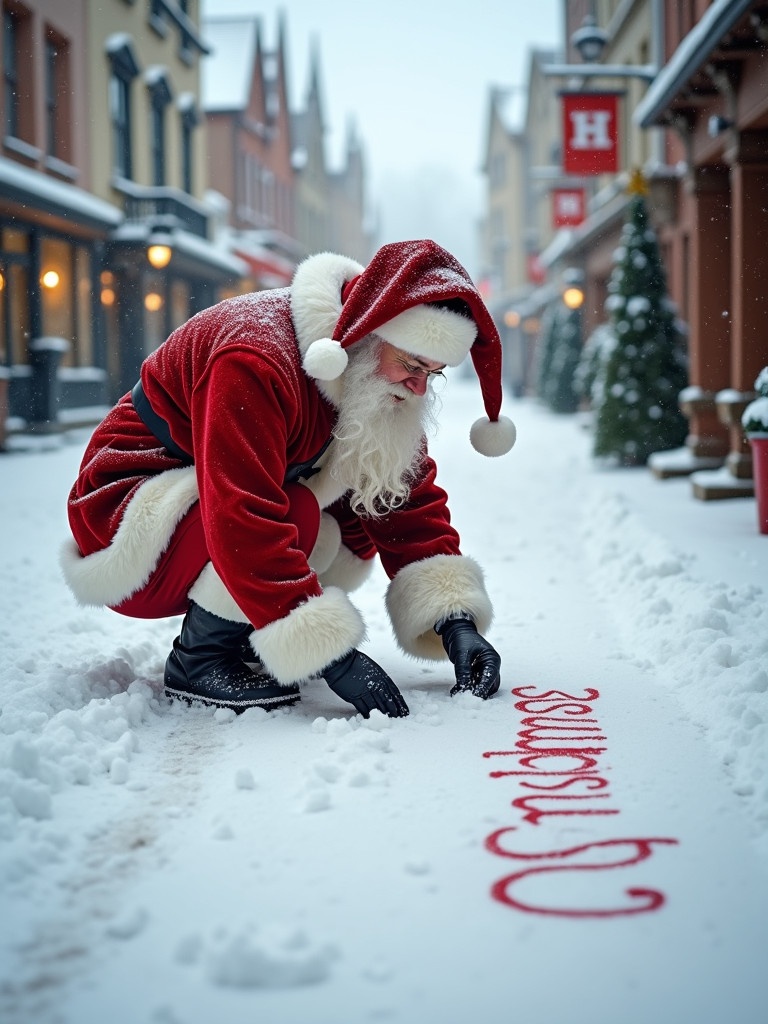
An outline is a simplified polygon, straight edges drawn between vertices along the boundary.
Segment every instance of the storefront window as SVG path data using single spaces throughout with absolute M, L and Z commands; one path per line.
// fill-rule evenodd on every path
M 80 366 L 94 366 L 93 337 L 93 313 L 92 306 L 93 284 L 91 274 L 91 252 L 83 246 L 78 246 L 74 251 L 75 265 L 76 297 L 76 328 L 74 349 L 76 354 L 76 364 Z
M 30 232 L 3 224 L 0 230 L 0 244 L 2 248 L 0 255 L 0 358 L 4 365 L 22 365 L 28 363 L 28 345 L 30 328 L 29 281 L 28 269 L 30 245 Z
M 5 267 L 0 264 L 0 366 L 6 366 L 9 361 L 9 353 L 7 337 L 6 280 L 7 271 Z
M 11 364 L 19 365 L 28 364 L 28 343 L 30 334 L 29 289 L 28 273 L 26 267 L 16 264 L 12 264 L 7 267 L 5 286 L 6 331 Z
M 189 286 L 187 282 L 177 279 L 172 281 L 171 286 L 171 325 L 173 329 L 185 323 L 189 316 Z
M 19 253 L 29 253 L 29 232 L 24 230 L 8 227 L 4 227 L 2 231 L 2 249 L 8 252 Z
M 65 241 L 50 237 L 41 239 L 40 270 L 40 287 L 43 336 L 63 338 L 70 343 L 70 349 L 64 362 L 71 365 L 74 358 L 74 343 L 73 262 L 72 247 Z
M 144 350 L 147 355 L 154 351 L 166 339 L 166 315 L 167 317 L 165 286 L 163 278 L 160 274 L 146 274 L 144 280 L 145 285 L 143 302 L 144 308 Z

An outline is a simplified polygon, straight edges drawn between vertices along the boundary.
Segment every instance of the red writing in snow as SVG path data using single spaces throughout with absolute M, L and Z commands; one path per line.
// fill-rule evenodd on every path
M 547 818 L 568 816 L 605 817 L 620 814 L 619 809 L 613 805 L 606 773 L 601 767 L 600 758 L 607 750 L 607 739 L 594 715 L 593 703 L 600 698 L 597 689 L 587 688 L 579 696 L 559 690 L 536 691 L 536 687 L 520 687 L 511 692 L 519 699 L 514 707 L 524 715 L 513 749 L 484 752 L 484 758 L 514 758 L 515 767 L 490 771 L 490 778 L 513 779 L 525 794 L 512 800 L 511 805 L 519 814 L 523 823 L 538 826 Z M 568 872 L 602 871 L 638 864 L 651 856 L 654 844 L 677 844 L 675 839 L 610 839 L 570 848 L 531 854 L 513 851 L 502 846 L 501 837 L 517 829 L 513 826 L 495 831 L 486 841 L 486 848 L 496 855 L 535 863 L 503 878 L 492 887 L 491 895 L 500 902 L 526 912 L 572 917 L 610 917 L 656 910 L 664 903 L 664 895 L 654 890 L 633 888 L 626 891 L 630 904 L 617 908 L 584 908 L 560 909 L 532 904 L 515 895 L 524 879 Z M 619 859 L 610 859 L 614 852 Z
M 657 910 L 665 903 L 665 895 L 657 890 L 634 887 L 625 889 L 626 905 L 618 907 L 592 908 L 583 907 L 571 908 L 548 906 L 524 901 L 517 893 L 524 880 L 537 876 L 548 876 L 551 882 L 553 875 L 571 872 L 593 872 L 628 867 L 646 860 L 653 854 L 653 844 L 675 845 L 677 840 L 665 838 L 645 838 L 611 839 L 569 848 L 538 853 L 520 853 L 502 847 L 503 836 L 517 829 L 505 828 L 492 833 L 486 840 L 486 848 L 496 855 L 521 861 L 540 862 L 521 869 L 498 880 L 491 889 L 492 897 L 502 903 L 523 912 L 571 918 L 602 918 L 631 915 Z M 580 860 L 581 855 L 602 853 L 607 850 L 615 855 L 614 859 Z M 574 862 L 565 862 L 572 858 Z
M 537 695 L 533 686 L 513 689 L 512 695 L 523 698 L 514 707 L 525 715 L 513 750 L 485 752 L 484 757 L 513 757 L 517 759 L 518 769 L 491 771 L 491 778 L 526 778 L 519 787 L 531 792 L 512 801 L 512 807 L 521 811 L 523 820 L 537 826 L 545 817 L 570 816 L 616 815 L 620 812 L 604 803 L 611 800 L 607 781 L 599 771 L 599 757 L 608 749 L 604 744 L 606 740 L 593 714 L 592 703 L 599 698 L 598 690 L 586 688 L 583 696 L 576 696 L 557 690 L 549 690 Z

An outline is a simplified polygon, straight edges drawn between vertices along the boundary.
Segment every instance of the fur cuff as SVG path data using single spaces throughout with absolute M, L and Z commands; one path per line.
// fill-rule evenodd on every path
M 212 563 L 208 562 L 192 586 L 188 595 L 191 600 L 205 610 L 225 620 L 244 623 L 249 621 L 225 586 Z
M 321 585 L 324 589 L 330 586 L 338 587 L 348 593 L 358 589 L 369 577 L 373 568 L 375 559 L 361 559 L 342 543 L 335 558 L 326 571 L 322 572 L 319 577 Z
M 465 611 L 473 617 L 480 633 L 485 633 L 492 621 L 492 607 L 485 588 L 482 571 L 474 559 L 459 555 L 437 555 L 405 566 L 390 583 L 386 597 L 386 605 L 398 643 L 406 653 L 425 659 L 442 660 L 445 656 L 441 639 L 434 631 L 434 625 L 441 618 L 455 612 Z
M 141 589 L 152 574 L 162 553 L 166 549 L 179 522 L 199 497 L 194 467 L 182 467 L 163 472 L 146 480 L 136 491 L 126 508 L 120 524 L 110 545 L 83 558 L 73 540 L 65 542 L 60 551 L 60 564 L 65 580 L 81 605 L 115 606 Z
M 309 599 L 294 609 L 289 615 L 253 632 L 250 637 L 252 647 L 270 673 L 283 685 L 304 680 L 318 675 L 331 663 L 365 640 L 365 627 L 360 614 L 342 590 L 332 587 L 320 595 Z

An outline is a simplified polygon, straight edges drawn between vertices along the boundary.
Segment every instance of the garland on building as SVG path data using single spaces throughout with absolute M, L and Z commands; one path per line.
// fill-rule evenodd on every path
M 666 278 L 655 233 L 650 226 L 645 197 L 647 190 L 643 177 L 636 171 L 628 188 L 632 196 L 608 289 L 609 295 L 606 304 L 616 344 L 607 352 L 602 372 L 601 402 L 596 409 L 594 455 L 616 458 L 622 465 L 644 465 L 652 453 L 682 446 L 688 431 L 687 421 L 679 409 L 678 396 L 687 383 L 685 338 L 675 318 L 674 306 L 667 293 Z

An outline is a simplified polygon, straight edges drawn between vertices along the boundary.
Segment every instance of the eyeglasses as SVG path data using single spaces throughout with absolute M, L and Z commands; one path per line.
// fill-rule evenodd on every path
M 428 380 L 433 377 L 444 377 L 443 369 L 428 370 L 420 365 L 412 363 L 399 355 L 395 355 L 394 359 L 403 369 L 409 377 L 414 377 L 418 378 L 423 377 Z

